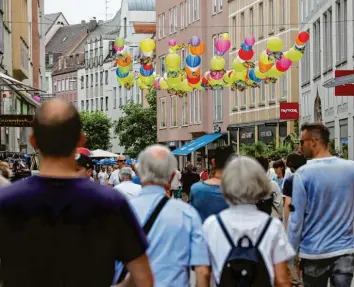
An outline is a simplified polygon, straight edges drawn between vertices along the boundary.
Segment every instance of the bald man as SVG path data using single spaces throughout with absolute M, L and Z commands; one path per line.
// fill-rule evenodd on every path
M 33 122 L 33 131 L 30 136 L 31 145 L 40 152 L 40 175 L 28 178 L 3 189 L 0 195 L 0 258 L 1 262 L 0 279 L 6 287 L 25 286 L 45 286 L 49 287 L 64 286 L 111 286 L 115 260 L 122 260 L 130 273 L 129 280 L 124 284 L 136 284 L 132 286 L 153 286 L 153 280 L 147 257 L 145 253 L 147 246 L 146 238 L 126 200 L 120 194 L 87 179 L 77 177 L 75 156 L 76 147 L 84 145 L 85 137 L 81 131 L 80 115 L 72 105 L 56 100 L 44 104 L 37 112 Z

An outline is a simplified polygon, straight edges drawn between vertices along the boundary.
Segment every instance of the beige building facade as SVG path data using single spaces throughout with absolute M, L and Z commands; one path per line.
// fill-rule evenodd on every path
M 287 135 L 293 131 L 294 121 L 280 121 L 280 102 L 299 102 L 299 63 L 293 63 L 293 66 L 279 79 L 276 84 L 267 84 L 261 83 L 260 88 L 250 88 L 243 92 L 230 92 L 230 98 L 229 123 L 228 129 L 230 137 L 230 142 L 238 152 L 243 144 L 250 144 L 260 141 L 270 143 L 275 141 L 278 145 Z M 237 57 L 237 51 L 243 42 L 245 37 L 253 35 L 256 39 L 256 43 L 254 47 L 255 55 L 253 61 L 257 64 L 260 55 L 266 48 L 267 38 L 274 36 L 279 36 L 284 42 L 283 51 L 287 51 L 295 44 L 295 40 L 298 33 L 298 1 L 288 0 L 230 0 L 229 3 L 229 31 L 232 44 L 232 49 L 230 53 L 230 62 Z

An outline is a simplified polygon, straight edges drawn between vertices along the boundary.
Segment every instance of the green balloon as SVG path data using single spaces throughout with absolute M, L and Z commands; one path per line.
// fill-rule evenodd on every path
M 117 39 L 116 37 L 115 44 L 117 47 L 123 47 L 125 44 L 125 39 L 121 37 L 118 37 Z

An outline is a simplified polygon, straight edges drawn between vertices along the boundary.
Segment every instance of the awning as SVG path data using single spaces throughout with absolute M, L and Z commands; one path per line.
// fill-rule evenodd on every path
M 337 77 L 326 82 L 322 87 L 329 88 L 346 85 L 350 84 L 354 84 L 354 73 L 353 75 L 349 75 L 345 76 Z
M 91 157 L 94 158 L 116 158 L 120 155 L 114 154 L 116 153 L 112 153 L 108 151 L 100 150 L 102 149 L 98 149 L 93 151 L 92 150 L 92 154 Z
M 175 155 L 181 156 L 185 156 L 205 146 L 219 138 L 225 135 L 227 135 L 223 133 L 217 133 L 213 134 L 208 134 L 196 139 L 177 149 L 171 152 Z

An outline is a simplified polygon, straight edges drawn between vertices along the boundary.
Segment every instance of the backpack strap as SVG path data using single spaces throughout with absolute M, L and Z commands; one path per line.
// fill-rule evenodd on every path
M 216 217 L 219 224 L 224 234 L 232 248 L 233 250 L 235 247 L 234 243 L 229 234 L 227 231 L 227 230 L 221 218 L 220 214 L 217 214 Z
M 167 196 L 164 196 L 160 201 L 152 213 L 149 218 L 144 225 L 143 228 L 145 235 L 147 236 L 151 229 L 158 216 L 169 199 Z M 124 280 L 128 273 L 127 269 L 124 266 L 123 269 L 118 279 L 117 284 L 121 283 Z
M 272 217 L 269 217 L 259 237 L 256 243 L 255 247 L 259 247 L 260 243 L 261 243 L 269 227 L 272 220 Z

